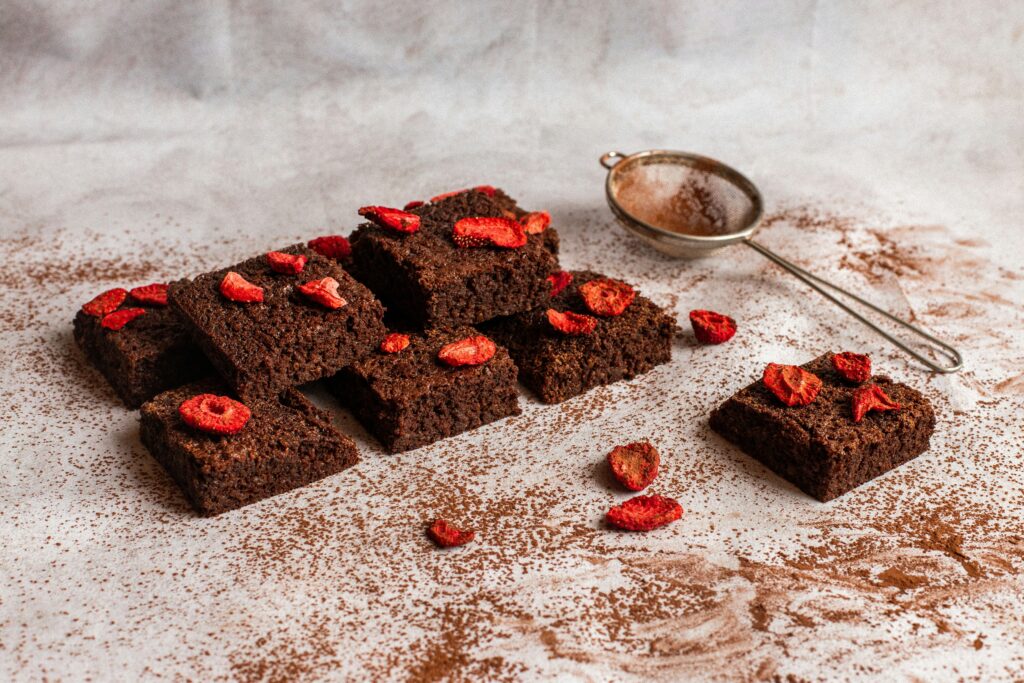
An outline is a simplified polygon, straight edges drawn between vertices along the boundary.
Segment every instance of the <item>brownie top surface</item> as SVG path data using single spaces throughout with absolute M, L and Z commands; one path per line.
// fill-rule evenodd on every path
M 557 235 L 551 227 L 539 234 L 530 234 L 524 247 L 508 249 L 489 246 L 467 248 L 457 247 L 452 238 L 454 224 L 460 219 L 470 217 L 517 217 L 523 215 L 513 200 L 499 190 L 493 198 L 474 189 L 434 203 L 429 203 L 409 211 L 421 217 L 420 230 L 411 234 L 399 234 L 371 223 L 360 225 L 351 237 L 353 244 L 363 240 L 373 240 L 397 261 L 419 274 L 422 279 L 439 283 L 463 279 L 472 274 L 492 268 L 497 264 L 515 264 L 542 259 L 552 259 L 550 244 L 557 244 Z
M 135 357 L 139 357 L 159 352 L 175 345 L 189 342 L 190 338 L 187 329 L 171 306 L 161 306 L 137 302 L 130 295 L 117 310 L 129 308 L 141 308 L 145 310 L 144 314 L 130 321 L 119 330 L 110 330 L 102 327 L 100 317 L 90 315 L 79 309 L 76 315 L 82 325 L 93 329 L 95 333 L 102 336 L 123 354 Z

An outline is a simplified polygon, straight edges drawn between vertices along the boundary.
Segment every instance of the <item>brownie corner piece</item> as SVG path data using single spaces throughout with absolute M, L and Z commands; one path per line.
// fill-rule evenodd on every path
M 314 406 L 296 389 L 286 389 L 277 398 L 245 401 L 252 415 L 239 434 L 214 436 L 185 425 L 177 410 L 183 401 L 203 393 L 226 394 L 226 388 L 219 381 L 207 380 L 166 392 L 141 406 L 140 440 L 174 480 L 195 508 L 203 515 L 212 516 L 306 485 L 354 465 L 360 460 L 355 444 L 334 428 L 328 415 Z
M 759 380 L 742 389 L 712 411 L 709 421 L 711 428 L 736 445 L 744 452 L 819 501 L 828 502 L 926 452 L 935 424 L 935 415 L 930 402 L 917 390 L 883 376 L 876 376 L 867 381 L 878 385 L 901 406 L 897 411 L 870 412 L 858 423 L 852 420 L 852 395 L 857 386 L 844 380 L 832 366 L 832 353 L 827 353 L 800 367 L 822 379 L 822 387 L 814 401 L 805 406 L 785 406 Z

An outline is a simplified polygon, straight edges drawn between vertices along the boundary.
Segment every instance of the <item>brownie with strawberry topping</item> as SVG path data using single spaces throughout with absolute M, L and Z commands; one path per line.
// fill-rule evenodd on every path
M 177 484 L 193 506 L 203 515 L 216 515 L 311 483 L 350 467 L 360 460 L 353 442 L 334 427 L 329 416 L 314 406 L 296 389 L 287 389 L 275 397 L 239 402 L 219 380 L 205 380 L 162 393 L 141 407 L 141 441 Z
M 299 244 L 281 250 L 262 254 L 231 267 L 208 273 L 170 287 L 170 300 L 209 359 L 231 389 L 244 399 L 270 396 L 283 389 L 331 375 L 376 348 L 387 332 L 382 321 L 384 309 L 370 291 L 347 273 L 337 262 Z
M 673 317 L 627 284 L 591 271 L 563 272 L 554 273 L 548 282 L 549 292 L 546 302 L 530 311 L 497 319 L 481 325 L 480 329 L 507 347 L 519 370 L 519 380 L 545 403 L 557 403 L 581 394 L 595 387 L 633 378 L 669 361 L 677 324 Z
M 355 273 L 380 297 L 387 307 L 419 328 L 476 323 L 536 307 L 548 297 L 547 276 L 557 268 L 558 234 L 548 225 L 550 218 L 545 212 L 529 213 L 520 209 L 512 199 L 496 188 L 481 187 L 443 196 L 404 210 L 366 206 L 360 212 L 371 221 L 361 226 L 350 236 Z
M 471 327 L 433 329 L 421 334 L 390 334 L 377 351 L 340 372 L 328 383 L 332 390 L 366 428 L 392 453 L 410 450 L 519 413 L 516 368 L 507 351 Z
M 935 425 L 934 411 L 928 399 L 915 389 L 884 376 L 843 375 L 832 357 L 853 355 L 827 353 L 802 366 L 768 365 L 763 378 L 740 390 L 711 413 L 710 426 L 744 452 L 819 501 L 829 501 L 916 457 L 927 450 Z M 868 405 L 859 402 L 858 397 L 865 393 L 884 398 Z

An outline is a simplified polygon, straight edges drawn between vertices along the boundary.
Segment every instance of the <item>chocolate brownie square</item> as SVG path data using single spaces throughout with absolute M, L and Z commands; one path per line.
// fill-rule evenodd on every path
M 848 382 L 833 368 L 829 352 L 800 367 L 822 379 L 822 387 L 812 402 L 805 406 L 786 406 L 759 380 L 738 392 L 711 413 L 710 426 L 745 452 L 819 501 L 829 501 L 912 459 L 927 450 L 935 422 L 934 412 L 928 400 L 918 391 L 884 376 L 875 376 L 868 381 L 879 385 L 889 397 L 901 405 L 898 411 L 870 412 L 858 423 L 852 419 L 852 396 L 857 385 Z
M 348 367 L 333 378 L 329 384 L 333 392 L 355 415 L 360 422 L 392 453 L 409 450 L 521 412 L 518 403 L 515 366 L 505 349 L 499 346 L 491 359 L 481 365 L 450 367 L 438 359 L 439 350 L 449 343 L 479 335 L 477 331 L 468 327 L 453 329 L 434 329 L 422 334 L 409 334 L 409 346 L 395 353 L 389 353 L 379 350 Z
M 73 324 L 73 337 L 92 365 L 98 369 L 127 407 L 135 409 L 160 392 L 195 380 L 212 372 L 210 365 L 191 337 L 176 313 L 165 304 L 161 305 L 148 301 L 139 301 L 127 294 L 113 312 L 139 307 L 144 313 L 129 321 L 119 329 L 108 329 L 102 326 L 103 315 L 91 315 L 82 310 L 77 311 Z
M 592 315 L 584 303 L 579 291 L 581 285 L 604 276 L 591 271 L 573 271 L 571 283 L 553 297 L 549 296 L 542 305 L 530 311 L 498 319 L 480 326 L 482 330 L 507 347 L 519 370 L 519 380 L 545 403 L 557 403 L 581 394 L 595 387 L 638 376 L 670 360 L 672 343 L 676 329 L 676 320 L 644 296 L 638 295 L 622 314 L 614 317 L 596 317 L 596 326 L 590 334 L 569 336 L 554 330 L 545 313 L 550 308 L 556 311 Z
M 257 256 L 234 266 L 199 276 L 190 282 L 175 284 L 170 291 L 171 304 L 180 313 L 198 343 L 230 387 L 244 399 L 269 396 L 283 389 L 331 375 L 376 348 L 386 331 L 382 321 L 384 310 L 370 291 L 351 277 L 338 263 L 299 244 L 282 250 L 285 254 L 302 255 L 308 259 L 300 273 L 279 273 L 271 269 L 266 255 Z M 219 287 L 229 271 L 239 273 L 246 281 L 263 289 L 263 302 L 243 303 L 227 299 Z M 304 295 L 298 286 L 328 276 L 339 283 L 337 294 L 346 302 L 340 308 L 332 309 Z
M 489 246 L 469 248 L 458 247 L 452 238 L 454 224 L 464 217 L 520 217 L 526 214 L 500 189 L 491 195 L 474 189 L 464 192 L 411 209 L 420 219 L 419 231 L 409 234 L 400 234 L 369 223 L 361 226 L 351 236 L 355 272 L 380 297 L 387 307 L 421 328 L 470 324 L 532 308 L 546 299 L 548 292 L 546 277 L 557 268 L 558 234 L 553 228 L 529 235 L 525 246 L 507 249 Z
M 252 416 L 239 433 L 230 435 L 210 434 L 188 426 L 179 415 L 179 405 L 193 397 L 207 392 L 225 396 L 226 388 L 218 381 L 206 380 L 160 394 L 141 408 L 141 440 L 155 458 L 173 478 L 196 509 L 204 515 L 216 515 L 313 482 L 356 464 L 360 458 L 353 442 L 334 428 L 328 416 L 314 406 L 297 390 L 289 389 L 272 398 L 246 401 Z

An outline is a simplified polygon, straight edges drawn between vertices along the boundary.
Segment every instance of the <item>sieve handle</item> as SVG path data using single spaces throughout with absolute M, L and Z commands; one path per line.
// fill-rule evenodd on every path
M 858 320 L 932 370 L 941 373 L 953 373 L 963 368 L 963 361 L 960 352 L 949 344 L 924 331 L 918 327 L 888 312 L 874 304 L 828 281 L 805 270 L 776 254 L 759 243 L 748 238 L 743 241 L 749 246 L 790 272 Z M 952 365 L 939 365 L 911 348 L 904 342 L 874 324 L 824 288 L 825 287 L 840 293 L 867 307 L 931 343 L 947 357 L 953 361 Z

